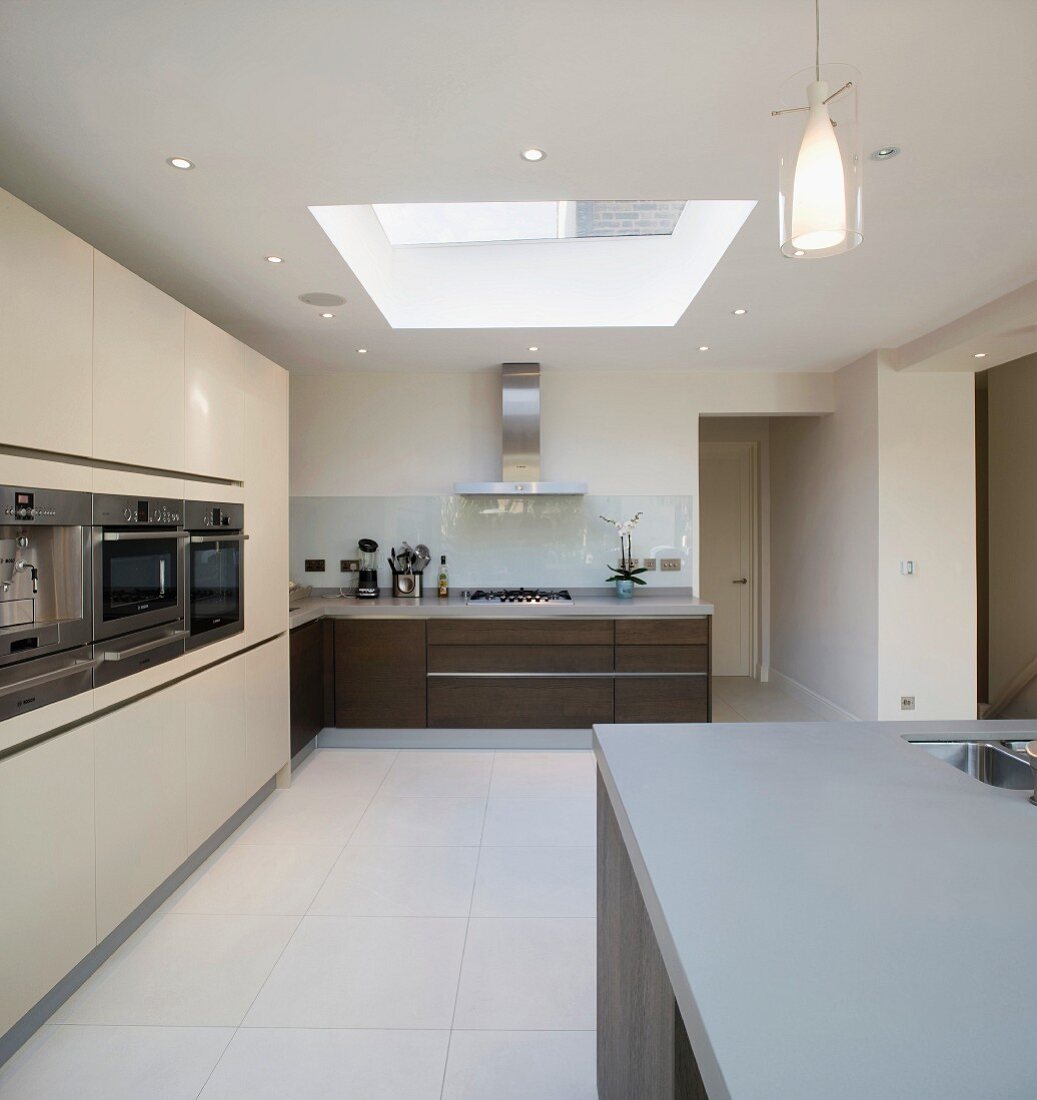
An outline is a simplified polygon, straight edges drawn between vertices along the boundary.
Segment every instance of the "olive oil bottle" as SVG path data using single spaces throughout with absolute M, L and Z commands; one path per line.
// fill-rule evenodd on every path
M 446 555 L 441 555 L 441 562 L 438 574 L 438 595 L 441 599 L 449 597 L 449 583 L 446 559 Z

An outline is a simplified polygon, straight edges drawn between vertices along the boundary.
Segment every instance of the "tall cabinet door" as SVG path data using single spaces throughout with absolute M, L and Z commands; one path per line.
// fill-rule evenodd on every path
M 237 811 L 246 799 L 244 778 L 246 753 L 245 714 L 245 655 L 205 670 L 184 682 L 188 697 L 187 710 L 187 822 L 189 851 L 194 851 Z
M 245 621 L 246 643 L 252 644 L 286 631 L 288 626 L 288 597 L 286 580 L 289 574 L 288 551 L 288 373 L 251 349 L 245 349 L 245 464 L 244 487 L 245 521 L 251 537 L 245 545 Z
M 98 458 L 176 471 L 183 467 L 185 448 L 184 403 L 185 307 L 101 253 L 94 252 L 94 322 L 93 455 Z
M 188 851 L 186 814 L 187 782 L 185 743 L 185 685 L 177 684 L 114 712 L 90 724 L 95 732 L 97 871 L 97 940 L 103 939 L 186 859 Z
M 250 797 L 289 760 L 289 638 L 287 634 L 282 635 L 246 653 L 246 727 L 245 798 Z
M 191 311 L 187 311 L 185 356 L 186 392 L 186 471 L 195 474 L 243 481 L 244 451 L 244 345 L 216 326 Z
M 94 800 L 93 733 L 86 725 L 0 762 L 0 1036 L 6 1031 L 96 945 L 94 915 Z
M 91 341 L 94 249 L 10 194 L 0 191 L 0 375 L 3 381 L 0 399 L 0 444 L 80 455 L 91 454 Z

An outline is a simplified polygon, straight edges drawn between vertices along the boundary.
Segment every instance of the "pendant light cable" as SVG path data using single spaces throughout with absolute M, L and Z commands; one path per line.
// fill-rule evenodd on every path
M 815 57 L 815 79 L 820 82 L 820 67 L 819 54 L 820 32 L 819 0 L 815 0 L 815 40 L 816 44 Z

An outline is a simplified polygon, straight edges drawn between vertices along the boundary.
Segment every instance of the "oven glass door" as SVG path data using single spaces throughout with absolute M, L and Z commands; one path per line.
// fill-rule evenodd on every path
M 189 545 L 190 565 L 189 619 L 191 636 L 195 637 L 219 630 L 229 634 L 241 626 L 241 578 L 242 542 L 231 538 L 193 541 Z
M 180 542 L 176 536 L 157 531 L 152 537 L 102 542 L 102 572 L 100 588 L 101 618 L 105 624 L 125 622 L 139 616 L 152 616 L 157 612 L 169 611 L 175 617 L 178 601 Z

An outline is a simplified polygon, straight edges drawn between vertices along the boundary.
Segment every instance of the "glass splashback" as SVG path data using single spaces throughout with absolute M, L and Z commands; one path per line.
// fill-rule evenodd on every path
M 448 496 L 408 497 L 293 497 L 290 502 L 291 527 L 290 548 L 291 579 L 318 587 L 348 586 L 353 579 L 339 572 L 339 560 L 358 557 L 357 540 L 367 536 L 379 542 L 380 584 L 389 585 L 388 552 L 406 540 L 413 546 L 424 542 L 431 552 L 433 576 L 441 554 L 447 555 L 452 589 L 482 586 L 601 587 L 618 559 L 618 534 L 598 517 L 604 515 L 624 521 L 640 510 L 644 514 L 633 535 L 634 557 L 682 557 L 682 571 L 645 575 L 651 587 L 688 587 L 692 585 L 693 500 L 691 496 L 608 496 L 509 498 Z M 324 574 L 306 573 L 303 565 L 306 558 L 324 558 L 328 569 Z

